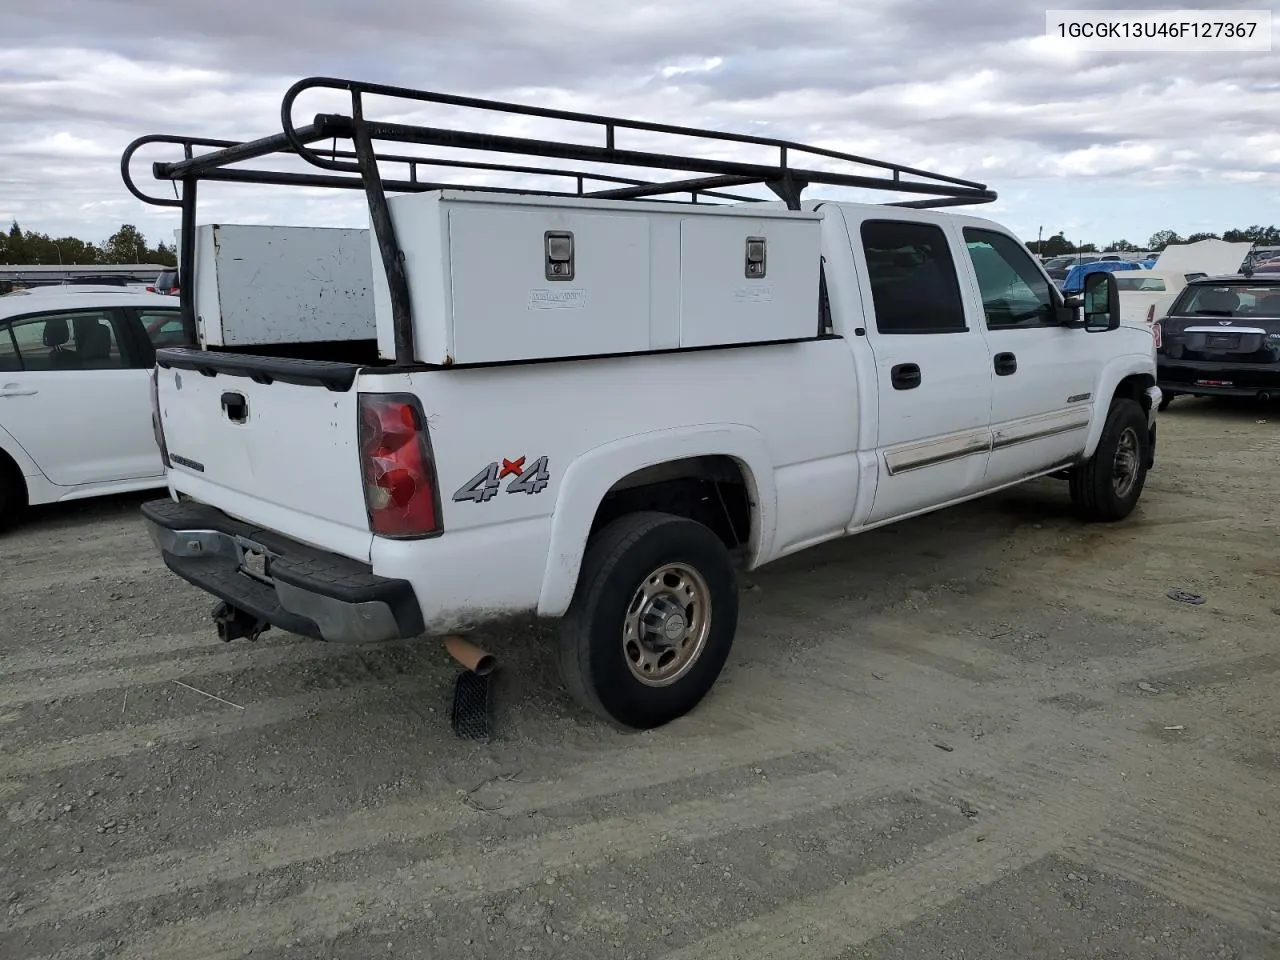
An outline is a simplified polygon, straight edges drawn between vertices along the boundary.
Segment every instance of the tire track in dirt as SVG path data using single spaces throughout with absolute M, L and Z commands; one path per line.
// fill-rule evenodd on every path
M 630 814 L 588 822 L 499 846 L 478 864 L 451 857 L 418 861 L 402 871 L 354 881 L 321 882 L 290 898 L 210 913 L 190 920 L 145 930 L 112 955 L 122 960 L 164 958 L 168 960 L 229 960 L 244 957 L 268 945 L 280 947 L 304 931 L 306 938 L 331 940 L 357 925 L 346 907 L 358 901 L 367 909 L 397 913 L 409 905 L 440 897 L 459 903 L 537 882 L 550 873 L 579 875 L 604 862 L 639 858 L 651 854 L 656 838 L 663 836 L 688 843 L 710 840 L 793 819 L 798 816 L 856 803 L 849 780 L 831 773 L 802 776 L 781 784 L 764 784 L 741 791 L 735 797 L 693 800 L 638 817 Z
M 1268 912 L 1276 910 L 1275 887 L 1268 894 L 1259 889 L 1258 882 L 1274 873 L 1274 860 L 1259 872 L 1255 863 L 1247 873 L 1240 872 L 1240 862 L 1229 863 L 1223 850 L 1207 856 L 1164 848 L 1149 835 L 1138 836 L 1109 829 L 1094 841 L 1081 847 L 1079 855 L 1097 869 L 1143 885 L 1181 903 L 1204 911 L 1245 930 L 1268 932 Z
M 31 909 L 18 923 L 25 927 L 166 893 L 353 853 L 393 836 L 403 841 L 424 838 L 464 821 L 466 810 L 460 803 L 432 813 L 428 805 L 442 801 L 442 796 L 416 797 L 317 821 L 266 828 L 206 850 L 184 850 L 115 865 L 111 895 L 105 901 L 95 894 L 93 881 L 84 877 L 59 880 L 39 894 L 49 902 Z M 515 816 L 613 796 L 663 783 L 675 784 L 749 764 L 763 764 L 815 749 L 842 751 L 843 763 L 854 764 L 871 743 L 891 740 L 905 718 L 891 710 L 883 713 L 874 725 L 862 724 L 853 735 L 848 711 L 835 711 L 825 725 L 800 727 L 786 714 L 752 723 L 747 716 L 721 715 L 708 728 L 691 736 L 668 738 L 585 762 L 557 779 L 522 786 L 502 806 L 504 815 Z M 227 715 L 222 735 L 243 729 L 251 718 Z M 995 759 L 1019 747 L 992 742 L 983 753 Z M 736 727 L 740 719 L 746 721 L 749 735 L 724 740 L 725 727 Z M 187 728 L 165 722 L 171 739 L 180 739 Z M 273 723 L 281 719 L 279 706 L 269 711 Z M 136 744 L 155 729 L 131 735 Z
M 243 711 L 202 712 L 145 724 L 122 726 L 57 742 L 45 742 L 4 756 L 4 773 L 14 779 L 108 759 L 117 759 L 149 749 L 148 744 L 158 745 L 195 739 L 227 738 L 251 730 L 296 720 L 318 711 L 334 711 L 358 702 L 376 692 L 398 695 L 409 694 L 420 688 L 421 678 L 386 679 L 374 676 L 343 688 L 323 690 L 246 704 Z M 12 782 L 8 785 L 18 790 L 21 784 Z
M 48 682 L 58 682 L 88 665 L 121 663 L 149 656 L 226 651 L 226 647 L 217 641 L 209 628 L 199 630 L 134 637 L 126 643 L 113 642 L 85 645 L 69 644 L 66 652 L 54 653 L 35 652 L 0 655 L 0 676 L 12 681 L 28 673 L 46 673 Z M 273 641 L 273 645 L 289 646 L 311 642 L 303 638 L 283 635 Z
M 1073 855 L 1080 861 L 1154 889 L 1185 905 L 1205 910 L 1249 932 L 1271 933 L 1275 903 L 1256 889 L 1259 881 L 1275 872 L 1271 855 L 1246 857 L 1253 871 L 1236 877 L 1222 867 L 1223 852 L 1200 851 L 1196 857 L 1173 855 L 1151 844 L 1146 833 L 1131 836 L 1107 825 L 1121 822 L 1128 831 L 1152 823 L 1151 798 L 1172 784 L 1110 775 L 1114 763 L 1141 766 L 1144 752 L 1134 744 L 1122 744 L 1112 753 L 1051 764 L 1036 759 L 982 782 L 962 776 L 937 778 L 914 793 L 938 805 L 954 803 L 956 796 L 994 813 L 977 812 L 972 828 L 926 847 L 922 856 L 900 868 L 878 870 L 852 882 L 738 923 L 729 929 L 663 955 L 662 960 L 766 960 L 807 960 L 839 957 L 889 930 L 912 922 L 1051 854 Z M 1181 764 L 1164 760 L 1159 769 L 1170 781 L 1180 776 Z M 1221 809 L 1208 801 L 1198 812 L 1217 817 L 1225 831 Z M 1235 774 L 1216 763 L 1205 778 L 1223 782 L 1212 774 Z M 1192 835 L 1207 839 L 1201 818 Z M 1247 796 L 1254 783 L 1238 791 Z
M 115 690 L 231 672 L 248 667 L 277 667 L 344 658 L 348 652 L 343 647 L 332 647 L 322 643 L 289 643 L 284 646 L 256 649 L 245 647 L 190 659 L 178 658 L 148 664 L 96 669 L 91 671 L 70 671 L 58 675 L 42 677 L 38 684 L 28 680 L 0 684 L 0 702 L 9 708 L 54 699 L 65 699 L 106 690 Z

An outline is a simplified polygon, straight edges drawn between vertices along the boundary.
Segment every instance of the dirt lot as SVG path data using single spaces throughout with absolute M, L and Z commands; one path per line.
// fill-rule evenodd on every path
M 1280 410 L 1180 400 L 1162 417 L 1160 460 L 1138 513 L 1122 526 L 1083 528 L 1067 516 L 1065 487 L 1054 481 L 818 549 L 748 577 L 738 644 L 720 685 L 694 714 L 660 731 L 629 735 L 606 728 L 567 702 L 533 627 L 483 638 L 500 657 L 493 744 L 460 741 L 447 727 L 454 666 L 435 641 L 353 650 L 270 633 L 257 643 L 219 644 L 206 620 L 211 601 L 164 571 L 137 520 L 138 497 L 48 511 L 0 541 L 0 958 L 83 958 L 665 958 L 1280 958 L 1280 550 Z M 1204 595 L 1200 607 L 1170 600 L 1170 587 Z

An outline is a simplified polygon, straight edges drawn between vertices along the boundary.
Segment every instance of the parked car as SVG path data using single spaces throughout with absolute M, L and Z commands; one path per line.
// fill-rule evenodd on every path
M 180 292 L 177 268 L 161 271 L 153 285 L 146 288 L 151 292 L 167 295 L 178 296 Z
M 1074 265 L 1067 272 L 1064 279 L 1057 285 L 1065 295 L 1074 295 L 1080 293 L 1084 287 L 1084 278 L 1091 274 L 1100 272 L 1117 273 L 1132 271 L 1141 271 L 1145 269 L 1139 263 L 1119 260 L 1096 260 L 1092 262 Z
M 1073 254 L 1052 258 L 1045 266 L 1046 271 L 1051 279 L 1060 287 L 1070 269 L 1077 265 L 1098 262 L 1100 257 L 1089 255 L 1079 255 Z
M 1066 303 L 1027 249 L 1005 226 L 971 215 L 877 204 L 791 199 L 783 205 L 634 202 L 689 182 L 618 187 L 599 197 L 446 188 L 385 198 L 377 180 L 367 184 L 375 254 L 377 356 L 354 344 L 330 343 L 330 360 L 300 359 L 266 341 L 249 350 L 168 348 L 158 352 L 154 406 L 171 492 L 142 510 L 168 569 L 221 600 L 214 618 L 221 638 L 256 637 L 270 625 L 328 641 L 371 641 L 463 630 L 510 613 L 560 619 L 559 660 L 568 688 L 587 706 L 622 726 L 655 727 L 689 711 L 710 690 L 728 657 L 739 619 L 735 565 L 751 569 L 812 546 L 1053 474 L 1065 478 L 1081 519 L 1114 522 L 1133 512 L 1155 454 L 1155 358 L 1150 332 L 1121 326 L 1112 275 L 1089 276 L 1084 301 Z M 760 167 L 681 156 L 653 164 L 738 184 L 761 178 Z M 292 304 L 291 332 L 315 351 L 324 344 L 301 287 L 269 295 Z M 841 184 L 838 172 L 766 169 L 775 183 Z M 360 117 L 324 121 L 367 151 Z M 236 160 L 229 152 L 202 157 L 183 177 Z M 558 158 L 600 157 L 600 150 L 557 142 Z M 984 186 L 946 186 L 968 201 L 991 199 Z M 184 261 L 183 281 L 213 297 L 217 287 L 194 280 Z M 465 141 L 487 150 L 491 139 L 464 132 Z M 405 127 L 414 143 L 434 133 Z
M 116 287 L 69 286 L 15 292 L 0 298 L 0 526 L 16 521 L 26 506 L 164 486 L 164 468 L 151 425 L 149 377 L 157 347 L 189 344 L 175 299 Z
M 1171 271 L 1145 270 L 1116 273 L 1115 278 L 1120 304 L 1121 322 L 1150 329 L 1156 318 L 1165 316 L 1167 309 L 1189 281 L 1206 275 L 1202 273 L 1182 273 Z
M 1163 393 L 1161 410 L 1178 395 L 1280 397 L 1280 275 L 1255 275 L 1251 278 L 1236 276 L 1197 279 L 1189 282 L 1167 313 L 1152 326 L 1157 348 L 1158 379 Z

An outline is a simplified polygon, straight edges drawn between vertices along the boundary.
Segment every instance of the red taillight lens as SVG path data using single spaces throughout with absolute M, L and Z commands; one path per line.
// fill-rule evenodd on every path
M 160 412 L 158 396 L 158 367 L 152 367 L 150 382 L 151 416 L 153 428 L 153 434 L 161 455 L 163 464 L 167 468 L 171 466 L 169 459 Z
M 1162 348 L 1162 322 L 1158 321 L 1152 323 L 1151 330 L 1155 347 L 1158 349 Z
M 361 394 L 360 399 L 360 448 L 366 503 L 371 531 L 378 535 L 392 537 L 422 537 L 439 533 L 441 529 L 435 467 L 425 422 L 415 396 L 395 394 Z

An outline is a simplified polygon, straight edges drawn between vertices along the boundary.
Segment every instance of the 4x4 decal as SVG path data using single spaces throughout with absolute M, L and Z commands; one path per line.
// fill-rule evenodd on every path
M 550 482 L 547 456 L 540 457 L 526 467 L 526 456 L 521 456 L 513 460 L 505 458 L 492 462 L 464 484 L 453 494 L 452 501 L 484 503 L 496 496 L 504 479 L 510 476 L 515 477 L 507 484 L 506 492 L 532 495 L 542 492 Z

